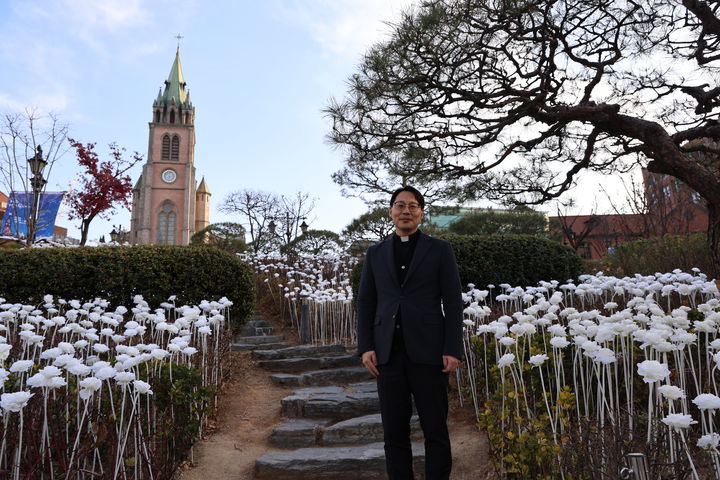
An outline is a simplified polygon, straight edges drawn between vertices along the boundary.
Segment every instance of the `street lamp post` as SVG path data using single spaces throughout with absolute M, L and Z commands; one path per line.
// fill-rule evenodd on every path
M 32 195 L 31 213 L 27 223 L 28 229 L 27 246 L 33 243 L 37 230 L 39 203 L 40 205 L 40 194 L 47 182 L 43 177 L 42 173 L 48 162 L 42 156 L 42 148 L 38 145 L 36 149 L 36 154 L 28 160 L 32 174 L 30 181 L 32 189 L 33 197 Z
M 284 234 L 285 244 L 290 243 L 292 234 L 290 219 L 290 215 L 287 211 L 285 214 L 285 230 Z M 279 220 L 284 217 L 278 216 L 273 216 L 269 217 L 270 221 L 268 225 L 268 229 L 271 234 L 282 237 L 283 236 L 276 233 L 277 225 L 274 220 Z M 302 222 L 299 226 L 303 234 L 307 232 L 309 225 L 305 221 L 308 217 L 298 217 L 292 219 L 298 221 L 302 220 Z

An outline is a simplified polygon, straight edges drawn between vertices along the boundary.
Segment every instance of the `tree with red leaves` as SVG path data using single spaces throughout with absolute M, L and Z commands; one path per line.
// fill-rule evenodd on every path
M 131 168 L 143 159 L 139 152 L 134 152 L 129 161 L 124 158 L 125 148 L 119 147 L 114 143 L 109 144 L 110 154 L 110 160 L 101 161 L 95 151 L 95 143 L 83 144 L 72 139 L 68 139 L 71 145 L 76 151 L 79 165 L 85 169 L 79 181 L 79 188 L 70 193 L 67 198 L 70 209 L 68 213 L 69 220 L 80 219 L 81 239 L 80 245 L 85 245 L 90 224 L 97 217 L 108 219 L 118 205 L 129 208 L 130 204 L 129 200 L 132 190 L 131 176 L 125 174 Z

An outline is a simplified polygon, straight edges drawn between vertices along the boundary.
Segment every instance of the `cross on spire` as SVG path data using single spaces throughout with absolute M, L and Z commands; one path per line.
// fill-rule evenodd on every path
M 176 38 L 178 43 L 177 42 L 177 47 L 179 50 L 180 40 L 184 37 L 179 34 L 178 35 L 174 37 Z

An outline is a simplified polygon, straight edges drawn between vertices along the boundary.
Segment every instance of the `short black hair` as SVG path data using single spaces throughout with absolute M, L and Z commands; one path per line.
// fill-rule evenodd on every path
M 408 185 L 402 187 L 395 190 L 392 194 L 390 201 L 390 207 L 392 208 L 398 195 L 402 192 L 405 191 L 409 192 L 413 194 L 421 209 L 424 209 L 425 201 L 423 196 L 420 191 L 413 187 Z

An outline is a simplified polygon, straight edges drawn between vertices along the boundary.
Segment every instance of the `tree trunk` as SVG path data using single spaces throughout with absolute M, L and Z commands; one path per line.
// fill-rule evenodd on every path
M 86 243 L 88 235 L 90 223 L 94 218 L 95 215 L 92 215 L 83 219 L 81 222 L 81 235 L 80 246 L 84 246 Z
M 707 240 L 714 272 L 709 272 L 716 280 L 720 279 L 720 205 L 716 205 L 711 202 L 707 202 L 708 216 L 708 221 Z

